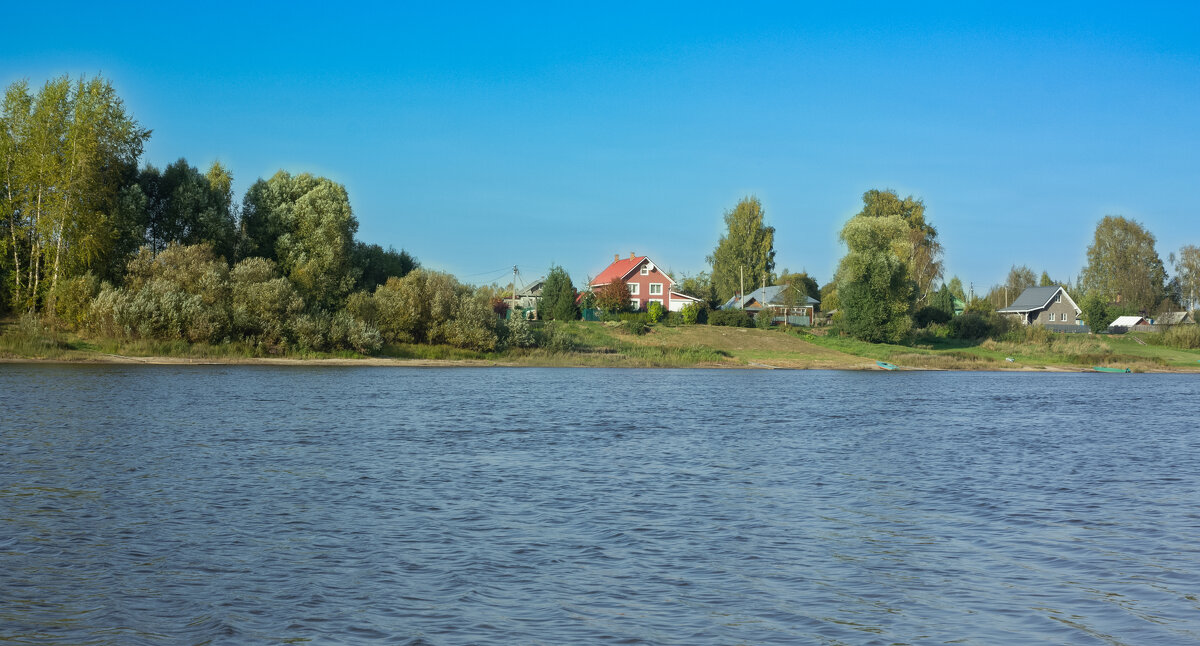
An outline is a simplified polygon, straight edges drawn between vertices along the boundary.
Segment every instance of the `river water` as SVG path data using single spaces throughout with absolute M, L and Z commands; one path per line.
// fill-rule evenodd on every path
M 652 644 L 1200 644 L 1200 377 L 1193 375 L 550 369 L 439 369 L 0 365 L 0 642 L 59 644 L 318 643 L 479 644 L 647 643 Z

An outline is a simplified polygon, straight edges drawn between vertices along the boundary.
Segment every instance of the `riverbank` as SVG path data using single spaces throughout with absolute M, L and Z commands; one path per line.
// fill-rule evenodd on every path
M 809 331 L 765 330 L 698 325 L 673 327 L 655 326 L 645 335 L 628 334 L 613 326 L 592 322 L 575 322 L 565 327 L 573 350 L 513 349 L 501 352 L 480 353 L 443 346 L 404 344 L 386 346 L 376 355 L 289 352 L 277 354 L 236 343 L 214 345 L 144 340 L 91 338 L 67 332 L 47 330 L 32 335 L 11 324 L 0 326 L 0 362 L 42 362 L 180 365 L 365 366 L 428 367 L 439 366 L 471 366 L 792 369 L 874 370 L 877 360 L 895 364 L 902 369 L 931 370 L 1077 371 L 1099 366 L 1127 368 L 1135 372 L 1200 372 L 1200 352 L 1148 344 L 1132 335 L 1114 336 L 1051 334 L 1030 342 L 968 342 L 950 339 L 927 339 L 908 345 L 874 344 Z

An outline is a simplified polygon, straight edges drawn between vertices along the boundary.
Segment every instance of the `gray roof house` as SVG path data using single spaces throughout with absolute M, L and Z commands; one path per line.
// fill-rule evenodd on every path
M 1079 318 L 1081 310 L 1062 286 L 1027 287 L 1014 302 L 1007 307 L 997 310 L 997 312 L 1019 319 L 1024 325 L 1042 325 L 1053 329 L 1058 328 L 1064 331 L 1078 331 L 1079 327 L 1085 325 Z
M 539 277 L 518 290 L 516 294 L 518 307 L 525 310 L 536 310 L 542 294 L 542 290 L 544 283 L 544 278 Z
M 778 310 L 774 319 L 777 323 L 785 321 L 792 325 L 811 325 L 815 307 L 821 302 L 814 299 L 793 286 L 783 285 L 775 285 L 755 290 L 741 298 L 736 294 L 724 304 L 720 309 L 743 309 L 752 314 L 756 314 L 762 310 L 764 306 Z M 784 313 L 786 291 L 790 287 L 794 292 L 793 304 Z

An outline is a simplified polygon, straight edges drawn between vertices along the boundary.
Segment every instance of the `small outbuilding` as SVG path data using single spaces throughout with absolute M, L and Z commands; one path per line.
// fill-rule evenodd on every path
M 1158 326 L 1190 325 L 1195 323 L 1192 313 L 1187 311 L 1182 311 L 1178 312 L 1167 312 L 1162 314 L 1154 320 L 1154 324 Z
M 1107 326 L 1108 333 L 1122 334 L 1138 326 L 1146 326 L 1150 323 L 1143 317 L 1135 315 L 1120 316 Z

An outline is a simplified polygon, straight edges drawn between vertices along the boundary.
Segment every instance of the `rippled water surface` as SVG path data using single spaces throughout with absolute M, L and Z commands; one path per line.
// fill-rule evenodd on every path
M 1078 644 L 1175 644 L 1200 642 L 1200 378 L 1152 375 L 514 369 L 301 368 L 0 365 L 0 641 L 76 644 L 272 643 L 531 644 L 592 643 L 731 644 L 1061 643 Z

